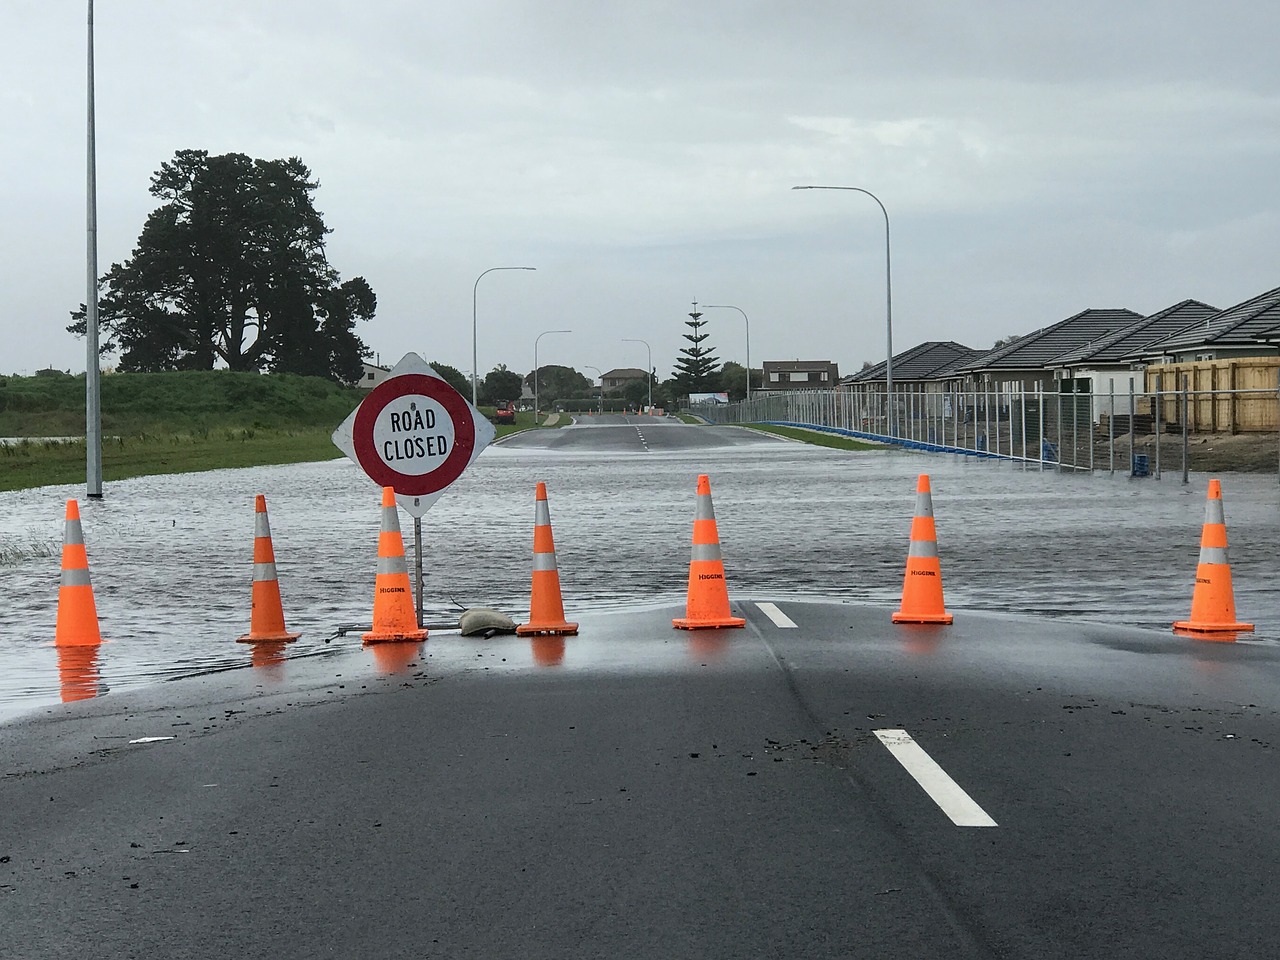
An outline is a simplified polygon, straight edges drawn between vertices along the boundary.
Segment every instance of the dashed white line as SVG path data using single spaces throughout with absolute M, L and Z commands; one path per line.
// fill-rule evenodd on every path
M 906 770 L 957 826 L 996 827 L 997 823 L 915 742 L 905 730 L 898 729 L 874 730 L 875 735 Z
M 776 604 L 769 602 L 757 602 L 756 606 L 779 628 L 796 628 L 797 624 L 788 617 L 778 608 Z

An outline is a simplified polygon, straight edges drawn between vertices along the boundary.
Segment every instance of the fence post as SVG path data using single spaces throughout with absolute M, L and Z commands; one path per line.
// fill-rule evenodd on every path
M 1109 378 L 1109 403 L 1108 426 L 1109 466 L 1109 471 L 1110 475 L 1114 476 L 1114 403 L 1115 399 L 1114 386 L 1114 378 Z
M 1130 476 L 1134 475 L 1135 455 L 1135 423 L 1136 409 L 1135 386 L 1135 378 L 1131 376 L 1129 380 L 1129 458 Z
M 1072 459 L 1073 473 L 1078 469 L 1078 420 L 1079 418 L 1077 385 L 1073 377 L 1072 384 L 1072 392 L 1071 411 L 1073 431 Z
M 1189 483 L 1188 466 L 1188 377 L 1184 374 L 1182 378 L 1182 410 L 1181 414 L 1182 428 L 1182 483 L 1185 485 Z
M 1037 381 L 1035 394 L 1037 403 L 1038 419 L 1039 470 L 1043 473 L 1044 467 L 1045 439 L 1045 423 L 1043 397 L 1042 384 Z
M 1163 430 L 1163 415 L 1162 392 L 1160 388 L 1161 381 L 1157 379 L 1157 386 L 1152 403 L 1153 415 L 1153 427 L 1155 439 L 1155 478 L 1158 482 L 1161 478 L 1161 442 Z

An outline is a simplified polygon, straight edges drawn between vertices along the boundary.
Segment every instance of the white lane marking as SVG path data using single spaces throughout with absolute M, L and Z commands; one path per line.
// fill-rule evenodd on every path
M 776 604 L 769 602 L 757 602 L 756 605 L 778 628 L 796 628 L 797 624 L 788 617 L 778 608 Z
M 135 744 L 141 744 L 171 740 L 176 738 L 172 736 L 152 736 L 150 737 L 144 737 L 127 741 L 130 745 Z
M 910 736 L 905 730 L 898 729 L 874 730 L 875 734 L 895 758 L 957 826 L 994 827 L 996 823 Z

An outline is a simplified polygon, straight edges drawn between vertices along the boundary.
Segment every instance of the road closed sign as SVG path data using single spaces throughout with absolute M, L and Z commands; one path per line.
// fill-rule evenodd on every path
M 422 516 L 448 487 L 455 482 L 496 434 L 491 423 L 417 355 L 411 352 L 399 361 L 384 381 L 378 384 L 334 433 L 332 441 L 378 485 L 393 487 L 398 503 L 413 516 Z

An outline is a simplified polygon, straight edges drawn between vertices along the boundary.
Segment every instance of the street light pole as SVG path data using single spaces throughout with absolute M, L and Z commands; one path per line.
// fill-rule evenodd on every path
M 886 379 L 887 431 L 889 436 L 894 436 L 894 424 L 892 416 L 892 367 L 893 359 L 892 336 L 892 305 L 890 251 L 890 230 L 889 217 L 885 206 L 875 194 L 863 188 L 850 186 L 828 186 L 807 185 L 793 186 L 792 190 L 842 190 L 862 193 L 872 198 L 881 209 L 885 221 L 886 273 Z
M 471 376 L 472 396 L 472 403 L 474 407 L 477 403 L 477 315 L 476 304 L 478 285 L 480 281 L 487 273 L 500 270 L 522 270 L 533 271 L 537 268 L 526 266 L 496 266 L 484 270 L 477 278 L 473 287 L 473 359 Z
M 704 309 L 722 308 L 727 309 L 733 309 L 739 312 L 743 317 L 746 328 L 746 363 L 747 367 L 745 400 L 750 403 L 751 397 L 751 377 L 750 354 L 749 320 L 746 313 L 739 307 L 732 305 L 704 305 Z
M 541 332 L 535 339 L 535 358 L 534 381 L 535 417 L 535 426 L 537 425 L 539 416 L 538 381 L 539 366 L 538 355 L 538 343 L 542 337 L 548 334 L 568 333 L 572 333 L 572 330 L 549 330 Z
M 97 212 L 95 106 L 94 85 L 94 0 L 88 0 L 87 105 L 87 284 L 85 318 L 86 322 L 86 495 L 91 499 L 102 499 L 102 466 L 99 333 L 97 267 Z
M 599 405 L 599 411 L 602 416 L 603 412 L 603 376 L 601 371 L 598 367 L 583 364 L 584 368 L 595 370 L 601 382 L 600 386 Z
M 646 379 L 648 387 L 648 411 L 651 416 L 653 408 L 652 401 L 652 388 L 653 372 L 650 346 L 645 340 L 636 338 L 623 338 L 622 342 L 636 342 L 643 343 L 646 347 L 648 359 L 648 366 L 646 370 Z

